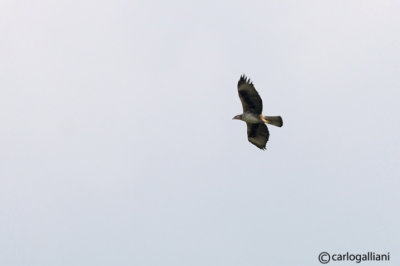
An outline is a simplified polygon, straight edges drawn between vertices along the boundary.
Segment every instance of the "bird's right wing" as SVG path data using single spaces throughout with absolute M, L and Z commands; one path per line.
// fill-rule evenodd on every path
M 267 127 L 265 124 L 261 123 L 256 124 L 246 123 L 247 124 L 247 128 L 248 140 L 250 142 L 256 146 L 261 149 L 265 149 L 267 141 L 268 141 L 269 137 L 269 132 Z
M 258 93 L 255 89 L 253 83 L 246 76 L 242 75 L 238 83 L 238 91 L 240 99 L 242 104 L 243 110 L 243 112 L 249 112 L 257 114 L 261 114 L 262 112 L 263 107 L 262 100 Z

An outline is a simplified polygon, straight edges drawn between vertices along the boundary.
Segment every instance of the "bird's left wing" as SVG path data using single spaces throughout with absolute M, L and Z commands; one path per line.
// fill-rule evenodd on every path
M 269 137 L 269 132 L 267 127 L 265 124 L 261 123 L 256 124 L 246 123 L 247 124 L 247 128 L 248 140 L 250 142 L 256 146 L 261 149 L 265 149 L 267 141 L 268 141 Z
M 239 95 L 243 108 L 243 112 L 249 112 L 257 114 L 261 114 L 262 112 L 263 107 L 262 100 L 255 88 L 252 82 L 246 76 L 242 75 L 238 83 L 238 91 Z

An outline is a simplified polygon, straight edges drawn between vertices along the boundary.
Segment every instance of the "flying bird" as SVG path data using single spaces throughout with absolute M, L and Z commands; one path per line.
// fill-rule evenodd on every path
M 242 104 L 243 110 L 243 114 L 237 115 L 232 119 L 243 120 L 247 125 L 247 129 L 248 141 L 250 142 L 259 148 L 264 150 L 267 142 L 269 138 L 269 132 L 266 124 L 270 124 L 278 127 L 282 127 L 283 123 L 281 116 L 263 116 L 262 111 L 263 107 L 262 100 L 258 93 L 254 87 L 253 83 L 243 74 L 238 81 L 238 91 L 240 99 Z

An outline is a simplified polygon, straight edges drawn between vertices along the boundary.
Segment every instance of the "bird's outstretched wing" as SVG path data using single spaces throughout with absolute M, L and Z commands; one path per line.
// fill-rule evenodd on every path
M 247 124 L 247 128 L 248 140 L 250 142 L 259 148 L 264 150 L 266 146 L 266 144 L 269 138 L 269 132 L 267 127 L 265 124 L 261 123 L 256 124 L 246 123 Z
M 261 114 L 262 112 L 263 105 L 262 104 L 262 100 L 258 93 L 255 89 L 253 83 L 246 76 L 242 75 L 238 83 L 238 91 L 239 95 L 243 108 L 243 112 L 249 112 L 257 114 Z

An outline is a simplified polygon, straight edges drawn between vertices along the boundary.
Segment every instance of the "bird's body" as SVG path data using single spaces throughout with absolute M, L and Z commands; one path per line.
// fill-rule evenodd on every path
M 244 112 L 242 115 L 241 120 L 252 124 L 263 123 L 263 122 L 260 115 L 254 113 L 248 112 Z
M 262 100 L 258 93 L 255 89 L 253 84 L 246 76 L 242 75 L 238 83 L 238 91 L 240 99 L 242 103 L 243 113 L 234 117 L 233 119 L 237 119 L 246 122 L 247 126 L 248 141 L 256 146 L 261 149 L 265 149 L 266 144 L 269 138 L 269 132 L 267 126 L 264 124 L 271 124 L 280 127 L 284 124 L 280 116 L 263 116 L 262 111 L 263 107 Z

